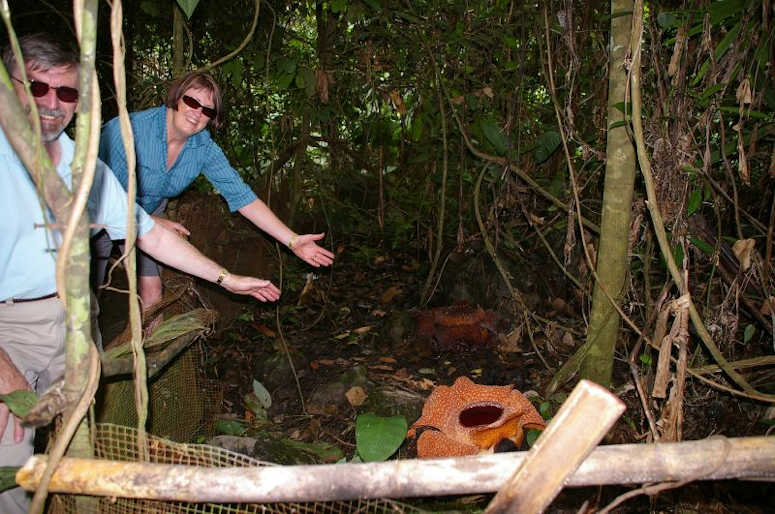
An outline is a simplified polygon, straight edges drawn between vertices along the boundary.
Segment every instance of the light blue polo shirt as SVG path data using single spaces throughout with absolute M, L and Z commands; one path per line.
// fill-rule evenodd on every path
M 0 203 L 5 211 L 0 216 L 0 301 L 12 298 L 34 298 L 50 294 L 56 291 L 55 272 L 56 252 L 51 250 L 59 246 L 61 239 L 59 231 L 34 227 L 45 223 L 42 208 L 43 201 L 39 196 L 32 180 L 15 152 L 10 145 L 2 129 L 0 129 Z M 98 160 L 94 180 L 87 203 L 87 210 L 91 223 L 104 225 L 113 239 L 125 239 L 127 200 L 125 191 L 104 163 Z M 68 187 L 72 187 L 71 165 L 74 154 L 74 142 L 63 132 L 58 139 L 62 152 L 57 171 Z M 139 236 L 147 233 L 154 225 L 153 220 L 140 208 L 136 208 L 137 229 Z M 46 207 L 46 218 L 50 224 L 53 220 L 53 213 Z
M 137 184 L 136 202 L 150 213 L 154 212 L 162 200 L 178 196 L 202 173 L 228 203 L 229 209 L 233 212 L 254 201 L 257 197 L 250 187 L 244 182 L 239 174 L 229 163 L 223 152 L 206 129 L 188 137 L 176 161 L 168 171 L 167 166 L 167 142 L 166 105 L 130 114 L 135 144 Z M 127 163 L 118 117 L 103 125 L 98 155 L 113 172 L 126 189 L 128 181 Z

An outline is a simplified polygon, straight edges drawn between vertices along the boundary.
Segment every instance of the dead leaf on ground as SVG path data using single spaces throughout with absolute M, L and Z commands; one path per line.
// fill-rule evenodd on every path
M 763 315 L 768 316 L 772 315 L 775 310 L 775 297 L 771 296 L 763 301 L 762 305 L 760 308 L 760 313 Z
M 392 286 L 386 290 L 383 294 L 381 298 L 381 303 L 386 304 L 390 303 L 396 296 L 402 293 L 402 289 L 397 286 Z
M 251 322 L 251 326 L 263 335 L 267 337 L 272 338 L 276 337 L 276 332 L 271 329 L 262 323 L 256 322 Z
M 753 239 L 745 239 L 741 240 L 737 240 L 733 245 L 732 249 L 740 264 L 740 268 L 742 271 L 746 271 L 750 268 L 751 262 L 751 256 L 754 248 L 755 242 Z
M 362 387 L 358 386 L 352 386 L 345 394 L 347 399 L 351 406 L 356 407 L 361 406 L 367 398 L 367 394 Z
M 387 357 L 383 356 L 384 357 L 379 357 L 379 361 L 386 363 L 394 364 L 397 362 L 396 359 L 395 359 L 391 357 Z
M 353 330 L 354 333 L 361 335 L 369 332 L 373 327 L 369 325 L 367 325 Z

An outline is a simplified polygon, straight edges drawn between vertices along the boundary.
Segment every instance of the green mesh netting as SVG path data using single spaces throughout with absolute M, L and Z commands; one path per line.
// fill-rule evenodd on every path
M 293 513 L 297 514 L 316 513 L 326 514 L 355 513 L 418 513 L 423 511 L 399 502 L 383 499 L 322 502 L 254 504 L 213 504 L 155 501 L 121 498 L 98 498 L 93 512 L 113 514 L 138 513 Z M 156 436 L 149 436 L 150 461 L 154 463 L 192 465 L 207 467 L 254 467 L 268 464 L 247 456 L 209 445 L 176 443 Z M 132 461 L 137 460 L 136 430 L 130 427 L 104 423 L 96 426 L 95 445 L 97 459 Z M 89 514 L 81 505 L 76 507 L 74 495 L 53 495 L 49 512 L 57 514 Z

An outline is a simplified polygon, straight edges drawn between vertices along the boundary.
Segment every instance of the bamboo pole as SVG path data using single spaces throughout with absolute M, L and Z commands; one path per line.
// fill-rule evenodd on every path
M 485 514 L 495 514 L 518 513 L 522 514 L 543 512 L 562 489 L 565 482 L 599 443 L 626 408 L 625 404 L 605 388 L 588 380 L 581 380 L 528 453 L 515 473 L 499 491 L 485 510 Z
M 487 493 L 499 490 L 527 456 L 524 451 L 456 458 L 417 460 L 400 460 L 376 463 L 299 466 L 274 466 L 235 468 L 217 468 L 85 459 L 63 459 L 50 484 L 50 492 L 194 502 L 237 503 L 327 501 L 363 498 L 393 498 Z M 724 436 L 689 442 L 600 446 L 595 449 L 568 479 L 566 486 L 584 486 L 691 480 L 750 479 L 775 480 L 775 437 L 724 438 Z M 17 483 L 28 490 L 34 490 L 46 463 L 46 456 L 32 456 L 16 476 Z

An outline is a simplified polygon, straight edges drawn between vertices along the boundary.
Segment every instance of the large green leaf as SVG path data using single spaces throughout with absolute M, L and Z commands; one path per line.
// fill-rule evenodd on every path
M 536 144 L 534 155 L 536 163 L 540 164 L 546 161 L 560 145 L 562 140 L 560 134 L 555 131 L 547 131 L 540 136 Z
M 487 139 L 493 146 L 499 155 L 504 155 L 506 151 L 507 142 L 506 138 L 497 123 L 492 119 L 486 119 L 481 122 L 481 127 L 484 134 Z
M 178 4 L 185 14 L 189 20 L 200 0 L 177 0 Z
M 405 438 L 407 429 L 407 422 L 403 416 L 381 417 L 371 413 L 359 415 L 356 419 L 356 450 L 364 462 L 383 461 L 390 457 L 402 443 Z
M 18 417 L 23 417 L 30 411 L 37 401 L 37 397 L 34 392 L 27 390 L 17 390 L 7 394 L 0 395 L 0 401 L 6 404 L 12 413 Z
M 16 487 L 17 487 L 15 480 L 15 474 L 21 468 L 17 466 L 18 467 L 0 467 L 0 492 Z

